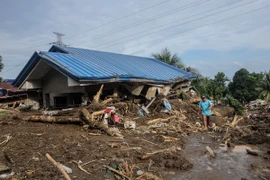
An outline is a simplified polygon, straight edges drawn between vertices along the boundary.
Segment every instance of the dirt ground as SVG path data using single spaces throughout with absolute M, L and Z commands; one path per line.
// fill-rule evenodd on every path
M 9 134 L 13 138 L 1 148 L 1 152 L 2 162 L 5 162 L 16 173 L 14 177 L 18 179 L 64 179 L 58 171 L 45 156 L 47 152 L 57 161 L 73 170 L 71 178 L 76 179 L 104 179 L 106 171 L 103 165 L 118 165 L 124 162 L 133 167 L 134 171 L 141 170 L 145 172 L 148 171 L 149 160 L 140 160 L 138 157 L 158 149 L 163 149 L 174 146 L 181 148 L 184 145 L 182 140 L 171 143 L 162 143 L 159 136 L 151 136 L 147 133 L 125 132 L 123 130 L 124 140 L 117 139 L 109 136 L 97 130 L 86 130 L 81 126 L 69 124 L 48 124 L 42 123 L 24 122 L 20 120 L 6 120 L 2 118 L 0 129 L 2 138 L 1 143 L 4 139 L 4 135 Z M 158 176 L 164 176 L 166 169 L 179 169 L 188 170 L 193 166 L 181 155 L 181 151 L 177 151 L 173 154 L 159 154 L 152 157 L 153 164 L 150 169 Z M 72 162 L 73 160 L 85 163 L 91 161 L 91 163 L 83 168 L 92 174 L 89 175 L 79 170 L 77 166 Z M 101 133 L 101 136 L 92 136 L 88 133 Z M 6 153 L 11 162 L 9 162 L 5 156 Z M 139 147 L 133 151 L 132 147 Z M 30 171 L 34 172 L 27 175 Z M 113 177 L 113 174 L 108 174 Z
M 199 167 L 205 167 L 201 162 L 205 163 L 212 159 L 205 148 L 208 144 L 220 158 L 224 156 L 218 154 L 225 153 L 218 148 L 224 146 L 223 141 L 224 136 L 229 135 L 230 141 L 236 145 L 247 144 L 251 144 L 255 145 L 260 155 L 254 159 L 244 161 L 252 172 L 252 177 L 259 178 L 259 177 L 270 178 L 270 131 L 270 123 L 268 119 L 257 121 L 243 120 L 238 125 L 246 128 L 235 128 L 226 133 L 226 126 L 215 131 L 203 132 L 201 127 L 198 126 L 197 122 L 202 123 L 196 112 L 196 106 L 184 103 L 177 107 L 177 102 L 171 102 L 173 108 L 183 113 L 188 118 L 183 121 L 172 120 L 170 126 L 166 123 L 162 123 L 155 127 L 150 127 L 146 124 L 147 120 L 159 117 L 165 118 L 173 115 L 158 114 L 151 117 L 140 117 L 136 119 L 137 127 L 135 130 L 127 130 L 120 126 L 117 126 L 124 137 L 123 139 L 109 136 L 104 132 L 96 129 L 87 128 L 82 124 L 63 124 L 32 122 L 28 122 L 24 121 L 20 118 L 10 115 L 4 116 L 0 116 L 0 162 L 11 168 L 15 174 L 9 178 L 14 180 L 33 179 L 60 180 L 65 178 L 63 176 L 45 156 L 46 153 L 50 154 L 56 161 L 72 169 L 71 179 L 76 179 L 80 180 L 87 179 L 122 179 L 122 177 L 108 170 L 105 166 L 112 167 L 119 171 L 123 171 L 132 179 L 196 179 L 200 177 L 198 173 L 204 170 L 209 171 Z M 225 176 L 227 171 L 218 171 L 220 175 L 215 176 L 205 175 L 203 179 L 232 179 L 233 176 Z M 125 107 L 118 107 L 120 113 L 126 116 L 130 116 L 139 117 L 135 113 L 129 114 Z M 178 139 L 172 142 L 164 142 L 163 136 L 170 136 Z M 155 177 L 148 177 L 139 176 L 142 171 L 155 175 Z M 89 174 L 80 170 L 75 162 L 78 162 Z M 220 162 L 231 164 L 229 160 L 233 160 L 233 153 L 228 160 Z M 143 158 L 147 153 L 158 152 L 147 158 Z M 242 178 L 249 179 L 249 174 L 242 173 Z M 257 159 L 263 160 L 263 166 L 253 165 L 261 161 Z M 7 137 L 8 134 L 11 138 L 7 143 L 3 143 Z M 225 124 L 230 115 L 223 119 L 222 125 Z M 224 113 L 224 108 L 220 109 L 215 110 Z M 207 159 L 200 160 L 200 156 Z M 249 156 L 245 151 L 244 156 Z M 25 116 L 31 115 L 27 112 Z M 133 107 L 129 107 L 130 112 Z M 232 114 L 229 110 L 227 114 Z M 101 134 L 98 136 L 93 136 L 97 134 Z M 231 173 L 237 173 L 235 170 Z M 222 116 L 227 116 L 226 113 Z M 156 152 L 161 150 L 165 151 Z

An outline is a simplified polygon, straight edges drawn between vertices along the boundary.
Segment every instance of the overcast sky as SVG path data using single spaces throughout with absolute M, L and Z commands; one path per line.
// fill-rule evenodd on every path
M 213 77 L 217 72 L 221 71 L 231 78 L 237 70 L 243 67 L 256 72 L 270 70 L 270 12 L 270 0 L 142 0 L 35 0 L 0 0 L 0 52 L 5 66 L 0 75 L 4 78 L 15 78 L 35 51 L 48 50 L 52 45 L 48 44 L 57 40 L 52 31 L 64 33 L 63 42 L 67 45 L 84 48 L 150 57 L 152 53 L 159 52 L 166 47 L 180 56 L 186 65 L 196 67 L 205 76 Z

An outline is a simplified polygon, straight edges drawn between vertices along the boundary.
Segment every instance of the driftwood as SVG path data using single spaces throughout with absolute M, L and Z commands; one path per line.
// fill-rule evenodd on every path
M 104 131 L 108 134 L 112 136 L 116 136 L 122 138 L 124 137 L 120 134 L 112 130 L 106 125 L 98 121 L 96 121 L 92 120 L 92 116 L 89 113 L 84 107 L 81 111 L 81 112 L 83 116 L 87 121 L 87 122 L 92 128 L 96 128 L 100 129 Z
M 150 119 L 147 123 L 148 125 L 160 122 L 168 122 L 172 119 L 177 117 L 176 116 L 172 116 L 170 117 L 165 119 L 159 118 L 151 120 Z
M 9 142 L 11 140 L 12 136 L 11 137 L 8 133 L 8 135 L 5 135 L 6 139 L 5 141 L 4 139 L 4 141 L 0 143 L 0 146 L 5 144 Z
M 76 164 L 80 170 L 84 172 L 89 175 L 92 174 L 90 173 L 83 168 L 79 163 L 74 160 L 73 159 L 72 163 Z
M 62 168 L 61 164 L 57 162 L 47 153 L 46 152 L 46 156 L 50 162 L 54 164 L 63 175 L 64 176 L 66 180 L 71 180 L 71 179 L 64 169 Z
M 138 158 L 143 160 L 148 159 L 153 155 L 164 152 L 168 151 L 172 151 L 181 150 L 181 148 L 173 146 L 173 147 L 165 149 L 159 150 L 149 153 L 146 154 Z
M 91 115 L 91 120 L 94 121 L 95 116 L 104 114 L 106 112 L 104 110 L 100 110 L 100 111 L 93 112 Z
M 142 175 L 136 178 L 136 180 L 143 180 L 147 179 L 156 180 L 162 180 L 162 179 L 148 172 L 147 172 Z
M 164 142 L 170 142 L 177 141 L 180 139 L 178 138 L 166 136 L 162 136 Z
M 105 100 L 100 103 L 101 106 L 105 105 L 111 102 L 112 101 L 114 100 L 111 98 L 109 98 Z
M 93 98 L 93 103 L 99 103 L 100 99 L 100 95 L 102 94 L 102 89 L 103 91 L 104 84 L 102 84 L 99 90 L 95 96 Z
M 104 165 L 103 164 L 104 167 L 110 170 L 115 173 L 116 173 L 124 178 L 125 178 L 129 180 L 131 180 L 131 179 L 122 173 L 108 166 Z
M 206 146 L 207 151 L 209 152 L 212 157 L 215 157 L 215 154 L 212 149 L 208 146 Z
M 258 156 L 258 153 L 254 151 L 247 149 L 246 148 L 247 154 L 249 154 L 254 156 Z
M 232 127 L 235 127 L 242 119 L 243 121 L 243 117 L 239 118 L 238 115 L 235 115 L 233 120 L 231 124 Z
M 156 118 L 158 119 L 149 120 L 147 123 L 148 125 L 160 122 L 169 122 L 170 120 L 170 118 L 163 119 L 161 118 Z
M 41 122 L 58 123 L 80 123 L 81 121 L 79 117 L 75 117 L 59 116 L 31 116 L 29 117 L 23 117 L 23 120 L 28 121 Z

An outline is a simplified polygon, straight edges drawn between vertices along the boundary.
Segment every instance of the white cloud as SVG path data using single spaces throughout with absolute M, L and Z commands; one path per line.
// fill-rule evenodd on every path
M 94 40 L 93 37 L 99 36 L 105 33 L 116 30 L 127 25 L 141 21 L 196 1 L 194 0 L 188 2 L 174 0 L 120 20 L 95 29 L 95 27 L 123 16 L 137 11 L 162 1 L 152 0 L 146 1 L 140 0 L 136 1 L 128 0 L 111 1 L 103 0 L 98 1 L 80 0 L 76 1 L 70 0 L 49 0 L 41 4 L 35 2 L 32 7 L 24 6 L 24 2 L 18 1 L 17 6 L 22 7 L 12 11 L 13 4 L 7 1 L 0 8 L 0 18 L 3 22 L 0 26 L 0 35 L 1 39 L 0 48 L 0 53 L 3 57 L 5 64 L 10 65 L 16 63 L 21 63 L 30 58 L 34 51 L 45 50 L 51 46 L 47 44 L 56 40 L 51 31 L 59 31 L 67 35 L 63 37 L 65 44 L 75 44 L 79 41 L 87 40 L 87 43 L 82 44 L 78 43 L 77 47 L 94 48 L 105 43 L 109 45 L 122 42 L 115 46 L 104 48 L 102 50 L 142 56 L 150 56 L 152 52 L 158 52 L 166 46 L 173 52 L 177 53 L 181 56 L 186 52 L 197 50 L 208 50 L 222 52 L 228 52 L 228 56 L 235 57 L 230 51 L 239 49 L 258 50 L 270 51 L 270 44 L 268 39 L 270 30 L 269 20 L 270 22 L 269 9 L 266 9 L 242 16 L 226 21 L 206 26 L 205 25 L 210 23 L 268 5 L 270 3 L 266 0 L 260 0 L 248 5 L 226 12 L 212 16 L 189 23 L 183 24 L 171 29 L 140 38 L 140 36 L 156 31 L 155 27 L 174 21 L 181 19 L 237 1 L 232 0 L 210 1 L 146 23 Z M 226 63 L 221 62 L 205 61 L 192 62 L 191 66 L 204 65 L 212 68 L 210 73 L 230 69 L 233 64 L 234 68 L 241 66 L 247 67 L 249 65 L 236 57 Z M 13 69 L 8 72 L 1 72 L 1 76 L 8 77 L 16 77 L 22 66 Z M 189 21 L 204 16 L 202 15 L 183 20 L 172 24 L 174 25 Z M 132 36 L 135 33 L 146 30 L 151 30 L 151 31 Z M 257 69 L 262 68 L 270 63 L 264 62 L 264 66 L 256 65 Z M 227 9 L 223 8 L 210 12 L 212 13 Z M 119 39 L 126 36 L 130 36 L 124 41 Z M 248 1 L 243 1 L 231 6 L 245 3 Z M 168 25 L 159 29 L 170 27 Z M 1 13 L 7 11 L 8 8 L 9 13 Z M 176 34 L 167 38 L 165 38 L 172 34 Z
M 233 64 L 239 66 L 239 67 L 243 67 L 244 66 L 240 63 L 236 61 L 234 61 Z

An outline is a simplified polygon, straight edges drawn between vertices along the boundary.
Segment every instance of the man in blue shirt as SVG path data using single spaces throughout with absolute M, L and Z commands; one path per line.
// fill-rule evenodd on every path
M 211 110 L 213 106 L 211 102 L 211 101 L 206 99 L 206 96 L 201 96 L 201 100 L 202 99 L 199 104 L 199 108 L 198 115 L 202 114 L 202 116 L 204 124 L 205 130 L 209 130 L 208 129 L 210 126 L 210 122 Z

